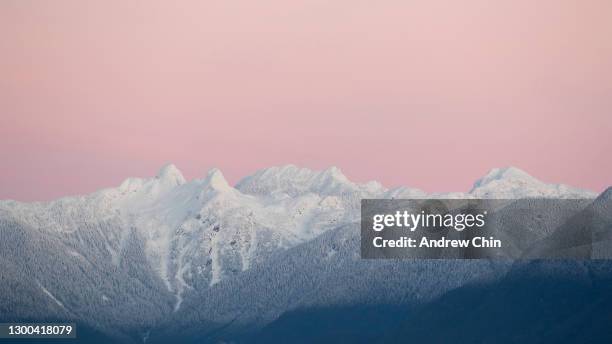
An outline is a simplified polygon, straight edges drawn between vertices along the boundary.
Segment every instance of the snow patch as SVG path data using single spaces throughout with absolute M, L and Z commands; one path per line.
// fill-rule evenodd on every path
M 37 283 L 38 285 L 45 294 L 53 301 L 59 306 L 63 309 L 67 310 L 66 309 L 63 304 L 62 302 L 61 302 L 50 292 L 42 285 L 38 282 Z

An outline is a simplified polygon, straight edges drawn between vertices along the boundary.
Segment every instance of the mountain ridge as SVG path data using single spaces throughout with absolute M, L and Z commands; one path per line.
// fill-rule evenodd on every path
M 326 302 L 346 304 L 359 300 L 366 302 L 389 302 L 394 298 L 412 302 L 425 302 L 463 284 L 493 279 L 508 270 L 508 264 L 481 262 L 399 264 L 395 261 L 361 261 L 358 251 L 360 202 L 362 198 L 514 198 L 537 197 L 594 199 L 594 193 L 561 185 L 543 183 L 517 169 L 493 170 L 480 180 L 469 193 L 427 194 L 420 190 L 404 187 L 389 189 L 376 182 L 353 183 L 336 168 L 314 171 L 289 165 L 261 170 L 231 186 L 218 169 L 210 169 L 204 178 L 187 181 L 176 166 L 167 163 L 151 178 L 128 178 L 117 187 L 104 189 L 87 195 L 67 197 L 48 202 L 0 201 L 0 227 L 7 246 L 0 250 L 0 268 L 12 282 L 27 285 L 32 298 L 47 302 L 45 308 L 34 313 L 25 306 L 12 313 L 33 317 L 43 314 L 78 319 L 109 333 L 119 336 L 137 333 L 138 341 L 150 330 L 171 319 L 178 324 L 193 318 L 196 329 L 204 322 L 238 330 L 238 325 L 263 326 L 283 312 L 302 306 L 315 306 Z M 66 285 L 53 271 L 61 266 L 74 278 L 83 280 L 79 286 Z M 268 296 L 257 294 L 273 285 L 280 293 Z M 126 326 L 115 329 L 110 319 L 124 319 Z M 367 299 L 374 288 L 387 298 Z M 131 306 L 151 312 L 145 317 L 135 314 Z M 369 281 L 374 275 L 388 282 L 381 285 Z M 85 303 L 72 301 L 75 296 L 89 300 Z M 349 283 L 340 286 L 338 279 Z

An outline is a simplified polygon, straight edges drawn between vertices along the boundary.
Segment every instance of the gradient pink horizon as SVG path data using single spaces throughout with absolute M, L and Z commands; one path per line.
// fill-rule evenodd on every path
M 317 170 L 337 165 L 352 181 L 378 180 L 388 187 L 402 185 L 430 191 L 465 191 L 492 167 L 517 166 L 544 182 L 563 183 L 600 192 L 612 183 L 612 20 L 612 2 L 600 0 L 470 1 L 289 1 L 76 1 L 5 0 L 0 3 L 0 199 L 47 200 L 67 195 L 82 194 L 118 184 L 127 177 L 152 176 L 167 161 L 176 164 L 188 179 L 201 178 L 210 167 L 219 167 L 231 184 L 261 168 L 291 163 Z

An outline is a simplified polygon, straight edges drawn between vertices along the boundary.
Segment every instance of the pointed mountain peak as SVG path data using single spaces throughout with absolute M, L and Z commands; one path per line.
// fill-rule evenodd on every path
M 174 182 L 178 185 L 186 183 L 186 181 L 183 175 L 180 171 L 174 164 L 168 163 L 160 168 L 159 172 L 157 173 L 156 178 L 162 180 L 166 180 Z
M 321 173 L 324 175 L 330 177 L 338 181 L 346 182 L 350 182 L 347 177 L 346 177 L 338 167 L 332 166 Z
M 479 179 L 474 183 L 474 188 L 484 186 L 492 182 L 506 180 L 521 180 L 525 182 L 531 182 L 540 183 L 538 180 L 519 168 L 513 167 L 506 167 L 504 168 L 494 168 L 489 171 L 486 175 Z
M 224 176 L 220 170 L 216 168 L 213 168 L 209 170 L 205 179 L 205 183 L 214 189 L 220 191 L 224 190 L 228 190 L 232 188 L 226 180 Z

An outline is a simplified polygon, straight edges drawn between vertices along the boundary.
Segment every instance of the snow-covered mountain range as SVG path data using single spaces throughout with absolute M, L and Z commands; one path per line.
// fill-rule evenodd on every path
M 48 306 L 31 311 L 14 301 L 0 299 L 0 310 L 19 318 L 41 316 L 81 319 L 100 331 L 123 335 L 120 329 L 109 330 L 114 318 L 122 319 L 125 328 L 142 330 L 143 336 L 169 317 L 180 317 L 180 321 L 208 321 L 212 324 L 266 325 L 285 311 L 306 305 L 349 302 L 369 292 L 367 287 L 335 285 L 322 300 L 317 288 L 353 280 L 355 274 L 372 277 L 385 272 L 400 272 L 396 281 L 376 288 L 388 288 L 388 298 L 399 297 L 397 287 L 405 288 L 400 294 L 411 293 L 406 302 L 430 298 L 474 280 L 489 280 L 506 271 L 509 264 L 502 262 L 420 263 L 411 266 L 392 261 L 363 263 L 359 261 L 357 225 L 361 198 L 596 198 L 596 193 L 567 186 L 544 183 L 516 168 L 494 169 L 477 181 L 469 192 L 428 194 L 420 190 L 404 187 L 388 189 L 377 182 L 359 184 L 349 181 L 337 167 L 316 171 L 289 165 L 261 170 L 231 186 L 218 169 L 211 169 L 203 179 L 187 181 L 174 165 L 168 164 L 152 178 L 129 178 L 118 186 L 82 196 L 68 197 L 49 202 L 24 203 L 13 201 L 0 201 L 0 230 L 4 244 L 0 253 L 0 265 L 5 286 L 20 287 L 35 301 Z M 252 289 L 276 286 L 281 289 L 288 284 L 293 286 L 271 299 Z M 259 304 L 244 305 L 244 299 L 254 295 Z M 65 278 L 79 279 L 78 288 L 67 284 Z M 304 280 L 294 274 L 301 272 L 314 275 Z M 134 318 L 134 306 L 147 314 Z M 437 275 L 445 270 L 446 280 L 442 283 Z
M 243 179 L 234 187 L 230 186 L 219 169 L 211 169 L 203 179 L 187 181 L 175 165 L 169 164 L 162 167 L 154 178 L 129 178 L 116 188 L 110 188 L 85 196 L 69 197 L 46 203 L 24 203 L 4 201 L 0 204 L 2 215 L 25 225 L 47 231 L 51 236 L 78 231 L 80 224 L 111 221 L 121 224 L 114 232 L 103 233 L 105 238 L 104 244 L 113 262 L 117 263 L 121 258 L 121 250 L 132 228 L 143 238 L 147 260 L 177 298 L 176 308 L 180 307 L 181 295 L 195 278 L 212 286 L 227 276 L 249 269 L 252 265 L 265 261 L 267 256 L 279 249 L 287 249 L 310 240 L 335 227 L 359 220 L 359 203 L 362 198 L 471 198 L 475 197 L 496 198 L 550 197 L 559 198 L 594 197 L 594 193 L 562 185 L 545 184 L 516 168 L 494 169 L 477 181 L 470 192 L 429 195 L 420 190 L 402 187 L 389 190 L 376 181 L 358 185 L 347 179 L 338 168 L 333 167 L 323 171 L 315 171 L 290 165 L 265 169 Z

